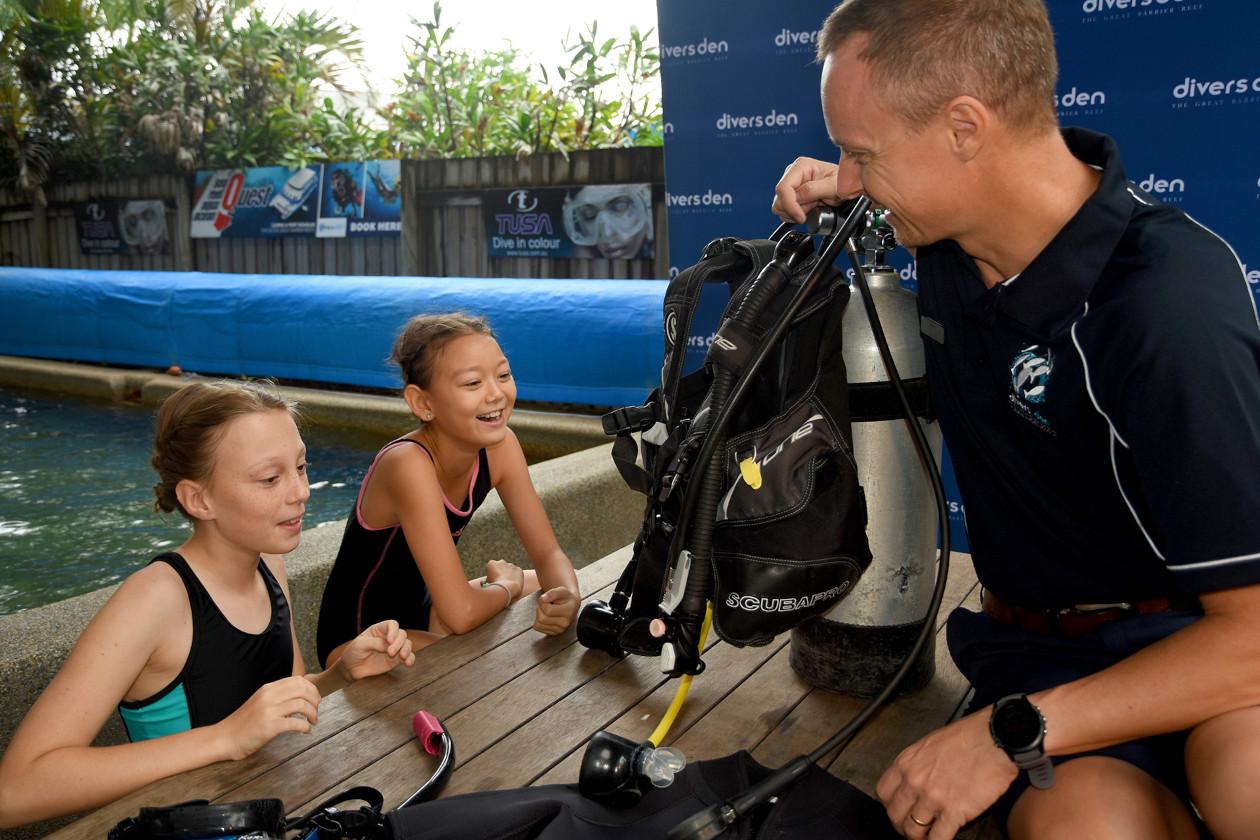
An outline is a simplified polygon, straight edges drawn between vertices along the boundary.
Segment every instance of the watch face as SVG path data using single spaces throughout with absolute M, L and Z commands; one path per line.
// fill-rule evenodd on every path
M 1000 703 L 994 711 L 992 721 L 993 732 L 1005 749 L 1012 751 L 1020 751 L 1034 746 L 1042 734 L 1043 723 L 1040 716 L 1029 700 L 1022 699 Z

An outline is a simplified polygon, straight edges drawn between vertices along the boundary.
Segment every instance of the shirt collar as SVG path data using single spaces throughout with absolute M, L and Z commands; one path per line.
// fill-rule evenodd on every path
M 1096 190 L 1052 240 L 1016 278 L 988 290 L 989 312 L 997 311 L 1021 324 L 1043 341 L 1051 340 L 1069 327 L 1088 298 L 1128 224 L 1134 205 L 1116 144 L 1106 135 L 1080 128 L 1063 128 L 1062 135 L 1071 152 L 1079 159 L 1101 170 L 1102 177 Z

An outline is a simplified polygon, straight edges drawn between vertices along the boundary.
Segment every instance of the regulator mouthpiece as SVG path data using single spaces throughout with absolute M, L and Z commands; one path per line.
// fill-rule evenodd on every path
M 685 767 L 686 759 L 681 751 L 671 747 L 642 748 L 633 759 L 636 770 L 656 787 L 667 787 L 673 782 L 675 775 Z

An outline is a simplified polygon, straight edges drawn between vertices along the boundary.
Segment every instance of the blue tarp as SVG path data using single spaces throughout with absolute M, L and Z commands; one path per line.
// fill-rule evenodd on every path
M 487 314 L 512 365 L 520 399 L 605 406 L 639 404 L 658 382 L 663 349 L 662 310 L 665 280 L 588 280 L 278 275 L 0 268 L 0 354 L 163 368 L 176 364 L 186 370 L 212 374 L 260 376 L 392 388 L 400 384 L 387 359 L 395 334 L 411 316 L 425 312 L 463 310 Z

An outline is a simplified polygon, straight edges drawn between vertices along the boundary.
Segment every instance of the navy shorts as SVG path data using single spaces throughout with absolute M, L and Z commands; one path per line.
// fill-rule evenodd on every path
M 984 614 L 958 608 L 950 614 L 947 624 L 947 642 L 954 662 L 976 691 L 967 711 L 983 708 L 1012 693 L 1031 694 L 1096 673 L 1194 622 L 1203 614 L 1198 609 L 1134 616 L 1107 622 L 1068 640 L 1034 634 L 1001 623 Z M 1054 757 L 1055 765 L 1086 755 L 1103 755 L 1117 758 L 1139 767 L 1188 801 L 1184 764 L 1184 746 L 1187 733 L 1181 732 L 1141 739 L 1090 752 Z M 1016 800 L 1029 786 L 1027 774 L 1022 772 L 991 809 L 1003 830 Z

